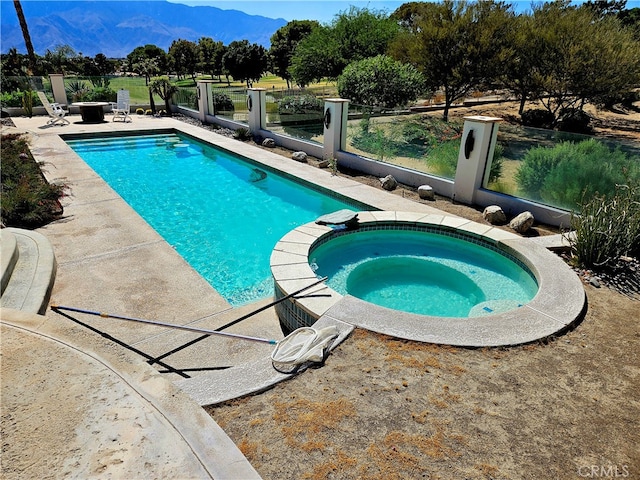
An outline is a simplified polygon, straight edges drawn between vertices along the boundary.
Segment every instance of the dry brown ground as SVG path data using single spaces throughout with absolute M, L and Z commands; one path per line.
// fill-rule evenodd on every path
M 525 479 L 640 478 L 640 451 L 637 433 L 640 429 L 640 302 L 609 289 L 585 285 L 589 306 L 585 318 L 571 330 L 559 336 L 537 344 L 501 349 L 462 349 L 398 340 L 358 329 L 331 354 L 322 368 L 310 369 L 264 393 L 207 409 L 265 479 L 486 479 L 490 478 Z M 603 135 L 612 132 L 606 125 L 631 126 L 623 135 L 639 139 L 640 135 L 637 111 L 622 115 L 600 114 Z M 481 222 L 481 211 L 438 198 L 434 206 Z M 493 109 L 474 109 L 463 114 L 500 115 Z M 538 234 L 552 233 L 554 229 L 537 225 Z M 375 185 L 375 180 L 362 176 L 361 180 Z
M 638 302 L 604 289 L 597 290 L 588 286 L 589 309 L 584 321 L 573 330 L 549 342 L 507 349 L 463 349 L 406 342 L 360 330 L 334 351 L 322 368 L 309 370 L 267 392 L 209 410 L 212 415 L 237 444 L 264 479 L 311 479 L 506 478 L 521 479 L 579 478 L 593 467 L 612 467 L 632 478 L 640 478 L 640 456 L 636 434 L 640 429 L 640 371 L 638 317 Z

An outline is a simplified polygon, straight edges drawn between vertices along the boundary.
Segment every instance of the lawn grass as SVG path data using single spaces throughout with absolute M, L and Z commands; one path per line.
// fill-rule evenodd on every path
M 148 86 L 146 85 L 144 77 L 111 77 L 110 82 L 110 88 L 114 90 L 125 89 L 129 90 L 131 101 L 133 105 L 140 104 L 148 105 L 149 99 Z M 275 75 L 265 75 L 257 82 L 252 83 L 255 88 L 264 88 L 268 90 L 287 90 L 287 81 Z M 243 81 L 235 81 L 231 77 L 229 83 L 224 76 L 219 79 L 216 77 L 206 76 L 198 76 L 196 80 L 213 80 L 215 89 L 245 89 L 247 84 Z M 322 81 L 309 86 L 304 89 L 322 97 L 326 97 L 337 96 L 337 89 L 334 83 L 327 81 Z M 187 78 L 178 80 L 173 83 L 181 88 L 196 88 L 192 78 Z M 164 102 L 156 95 L 154 95 L 154 100 L 158 105 Z

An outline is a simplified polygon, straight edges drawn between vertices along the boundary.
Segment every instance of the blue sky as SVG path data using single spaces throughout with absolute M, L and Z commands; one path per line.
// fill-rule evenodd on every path
M 208 5 L 227 10 L 239 10 L 252 15 L 260 15 L 271 18 L 282 18 L 288 21 L 310 19 L 317 20 L 322 23 L 329 23 L 335 15 L 348 9 L 352 5 L 361 8 L 367 8 L 375 10 L 385 10 L 390 13 L 409 0 L 401 1 L 367 0 L 353 0 L 347 1 L 329 0 L 219 0 L 169 0 L 175 3 L 180 3 L 188 5 Z M 531 0 L 510 1 L 520 12 L 529 9 L 531 5 Z M 640 0 L 627 0 L 627 8 L 640 7 Z M 583 0 L 575 0 L 574 3 L 582 3 Z

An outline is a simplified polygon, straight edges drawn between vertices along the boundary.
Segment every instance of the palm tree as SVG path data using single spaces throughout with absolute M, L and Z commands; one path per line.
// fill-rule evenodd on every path
M 34 51 L 25 17 L 19 0 L 14 0 L 14 4 L 17 14 L 25 42 L 26 47 L 28 55 L 29 63 L 29 74 L 32 75 L 35 70 L 36 62 L 35 52 Z

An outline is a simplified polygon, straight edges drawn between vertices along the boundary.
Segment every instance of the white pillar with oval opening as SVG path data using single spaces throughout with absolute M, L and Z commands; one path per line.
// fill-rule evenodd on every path
M 480 116 L 470 116 L 465 119 L 454 184 L 454 200 L 466 204 L 474 204 L 476 191 L 486 185 L 497 138 L 499 118 Z
M 346 148 L 348 110 L 349 100 L 339 98 L 325 99 L 324 114 L 323 118 L 324 128 L 323 159 L 335 159 L 338 152 Z
M 249 88 L 247 92 L 248 126 L 250 131 L 255 133 L 266 128 L 266 88 Z

